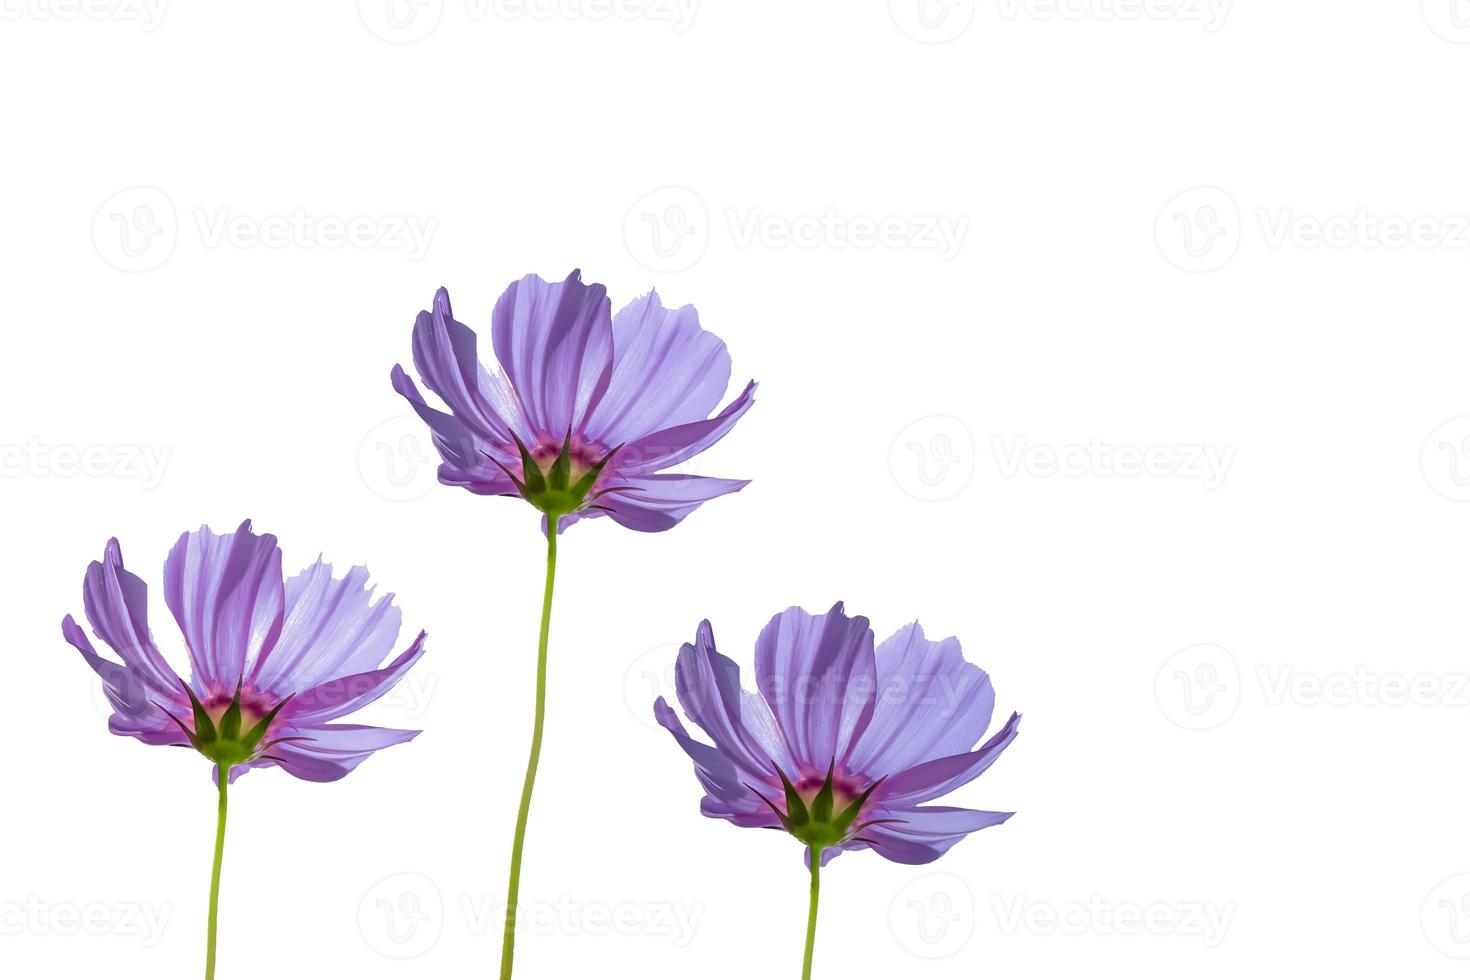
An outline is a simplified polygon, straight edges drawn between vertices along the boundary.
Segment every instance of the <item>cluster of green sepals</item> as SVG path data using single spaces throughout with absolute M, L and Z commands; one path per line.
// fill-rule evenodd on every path
M 492 461 L 503 470 L 515 485 L 519 495 L 545 514 L 555 517 L 571 514 L 584 509 L 608 509 L 593 502 L 606 493 L 629 487 L 609 487 L 588 495 L 605 466 L 621 446 L 612 448 L 574 482 L 571 478 L 571 450 L 572 432 L 569 428 L 559 453 L 544 471 L 518 436 L 512 435 L 521 457 L 523 473 L 518 477 L 492 456 Z
M 286 698 L 276 705 L 249 730 L 242 732 L 242 684 L 237 684 L 235 695 L 216 723 L 190 687 L 185 683 L 184 688 L 192 706 L 194 725 L 192 729 L 166 709 L 162 709 L 183 731 L 193 748 L 218 765 L 222 773 L 228 773 L 232 767 L 260 759 L 282 762 L 280 757 L 267 754 L 271 748 L 285 742 L 310 740 L 303 737 L 286 737 L 263 741 L 271 724 L 290 699 Z
M 825 780 L 808 806 L 783 770 L 772 763 L 784 786 L 786 808 L 784 812 L 760 792 L 750 787 L 775 814 L 786 831 L 810 848 L 817 858 L 824 849 L 851 841 L 858 841 L 871 844 L 872 840 L 859 836 L 862 831 L 877 824 L 897 822 L 890 820 L 876 820 L 854 825 L 862 808 L 883 780 L 876 781 L 840 813 L 834 814 L 834 764 L 830 766 Z

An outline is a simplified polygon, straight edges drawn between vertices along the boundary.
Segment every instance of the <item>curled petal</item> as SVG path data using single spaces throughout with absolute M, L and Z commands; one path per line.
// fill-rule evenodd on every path
M 1004 726 L 980 748 L 972 752 L 929 761 L 888 778 L 884 785 L 883 802 L 886 807 L 906 807 L 938 798 L 975 779 L 985 771 L 1017 735 L 1020 714 L 1013 714 Z
M 666 530 L 676 525 L 706 501 L 743 489 L 751 481 L 722 479 L 675 474 L 653 474 L 634 477 L 636 485 L 628 489 L 610 492 L 598 501 L 607 508 L 608 516 L 621 525 L 636 531 L 654 532 Z

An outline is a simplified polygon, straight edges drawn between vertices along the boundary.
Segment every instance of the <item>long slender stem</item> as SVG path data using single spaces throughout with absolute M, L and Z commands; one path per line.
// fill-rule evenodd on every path
M 544 728 L 547 676 L 547 656 L 556 562 L 559 515 L 549 514 L 547 536 L 548 544 L 545 580 L 537 659 L 535 705 L 532 741 L 514 833 L 506 907 L 500 975 L 501 980 L 508 980 L 512 977 L 519 887 L 524 843 L 535 780 L 539 763 Z
M 218 776 L 218 809 L 216 838 L 213 861 L 209 902 L 205 980 L 213 980 L 215 973 L 217 942 L 218 903 L 226 826 L 229 774 L 227 770 L 221 769 Z
M 810 980 L 812 968 L 818 909 L 820 883 L 821 849 L 809 849 L 810 857 L 810 888 L 809 911 L 803 970 L 802 976 L 803 980 Z

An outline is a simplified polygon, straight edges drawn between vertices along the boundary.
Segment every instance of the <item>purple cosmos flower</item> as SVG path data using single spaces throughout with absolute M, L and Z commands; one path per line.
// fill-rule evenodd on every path
M 101 678 L 112 708 L 109 730 L 154 745 L 193 746 L 230 773 L 231 781 L 247 769 L 277 765 L 303 780 L 330 781 L 345 776 L 375 751 L 413 739 L 419 732 L 337 723 L 338 719 L 376 700 L 393 687 L 423 653 L 425 634 L 421 632 L 408 648 L 383 667 L 399 634 L 401 615 L 388 594 L 373 602 L 366 568 L 356 567 L 336 579 L 331 566 L 320 560 L 283 583 L 280 550 L 273 535 L 256 535 L 247 520 L 232 534 L 216 534 L 207 527 L 182 535 L 164 563 L 164 596 L 182 632 L 192 675 L 188 684 L 177 675 L 156 646 L 148 624 L 147 584 L 125 568 L 117 539 L 109 540 L 101 561 L 91 563 L 84 579 L 83 604 L 94 633 L 116 653 L 121 663 L 100 656 L 79 624 L 68 614 L 62 633 Z
M 387 666 L 381 666 L 398 637 L 401 616 L 388 595 L 373 603 L 365 568 L 354 567 L 339 580 L 321 559 L 285 582 L 275 536 L 254 534 L 247 520 L 234 533 L 217 535 L 207 527 L 182 535 L 164 563 L 164 596 L 182 633 L 192 673 L 189 683 L 180 678 L 156 647 L 148 622 L 147 585 L 125 568 L 117 539 L 109 540 L 101 562 L 91 562 L 84 580 L 83 603 L 93 630 L 122 662 L 102 658 L 70 614 L 62 621 L 63 634 L 100 677 L 113 710 L 109 730 L 154 745 L 190 746 L 215 764 L 218 812 L 209 906 L 205 978 L 213 980 L 216 962 L 218 908 L 229 786 L 242 772 L 275 764 L 301 779 L 323 782 L 342 778 L 378 749 L 410 740 L 420 733 L 335 722 L 390 690 L 423 654 L 424 632 Z
M 656 717 L 691 758 L 705 791 L 701 812 L 741 826 L 786 829 L 819 855 L 823 863 L 842 851 L 867 848 L 904 865 L 930 863 L 971 832 L 1002 823 L 1013 814 L 924 805 L 975 779 L 989 767 L 1016 735 L 1019 715 L 1014 715 L 979 749 L 994 709 L 994 692 L 987 673 L 964 659 L 957 639 L 929 640 L 916 622 L 876 646 L 867 618 L 846 616 L 840 602 L 823 616 L 792 608 L 771 619 L 755 645 L 758 697 L 741 689 L 739 667 L 717 651 L 710 623 L 701 623 L 694 643 L 682 646 L 676 665 L 677 694 L 689 718 L 710 736 L 713 747 L 694 740 L 662 697 L 655 704 Z
M 522 496 L 567 527 L 581 517 L 611 516 L 618 524 L 640 531 L 666 531 L 707 500 L 742 489 L 749 482 L 663 472 L 696 456 L 723 437 L 753 402 L 754 382 L 722 410 L 710 417 L 728 386 L 732 363 L 722 340 L 701 328 L 693 306 L 667 310 L 654 292 L 635 300 L 613 317 L 604 285 L 584 284 L 576 270 L 564 281 L 550 284 L 534 274 L 510 285 L 493 309 L 491 341 L 500 372 L 487 371 L 478 358 L 476 333 L 453 318 L 447 290 L 439 289 L 431 310 L 419 313 L 413 333 L 413 359 L 424 384 L 448 405 L 448 414 L 429 406 L 401 365 L 392 370 L 392 383 L 430 427 L 442 460 L 440 481 L 480 494 Z

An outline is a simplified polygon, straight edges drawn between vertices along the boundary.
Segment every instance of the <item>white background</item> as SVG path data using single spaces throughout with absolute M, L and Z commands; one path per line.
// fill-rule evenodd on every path
M 5 805 L 0 820 L 0 969 L 9 977 L 185 977 L 199 974 L 214 799 L 203 760 L 107 735 L 97 683 L 57 628 L 110 534 L 153 588 L 152 625 L 166 651 L 183 652 L 161 598 L 161 561 L 181 530 L 250 518 L 282 539 L 289 570 L 315 559 L 366 563 L 431 643 L 409 683 L 362 718 L 426 731 L 330 786 L 259 772 L 236 784 L 225 875 L 220 977 L 474 978 L 493 973 L 510 832 L 528 734 L 542 542 L 529 507 L 434 485 L 425 436 L 387 382 L 417 312 L 446 284 L 461 318 L 480 330 L 509 280 L 582 268 L 621 304 L 654 285 L 728 341 L 737 378 L 759 378 L 758 404 L 696 471 L 756 481 L 663 535 L 583 523 L 566 537 L 552 655 L 550 725 L 522 895 L 538 919 L 520 938 L 520 977 L 797 975 L 807 883 L 796 843 L 699 817 L 691 765 L 648 716 L 677 646 L 708 616 L 725 651 L 748 667 L 755 633 L 777 609 L 845 600 L 884 635 L 917 616 L 933 635 L 955 634 L 996 680 L 999 712 L 1024 711 L 1022 734 L 992 771 L 947 802 L 1019 813 L 925 869 L 844 855 L 826 873 L 819 977 L 1462 975 L 1470 949 L 1470 865 L 1464 780 L 1470 472 L 1466 80 L 1470 73 L 1470 6 L 1462 0 L 1330 3 L 1044 0 L 559 4 L 421 0 L 421 6 L 286 4 L 144 6 L 143 0 L 0 0 L 4 318 L 3 451 Z

